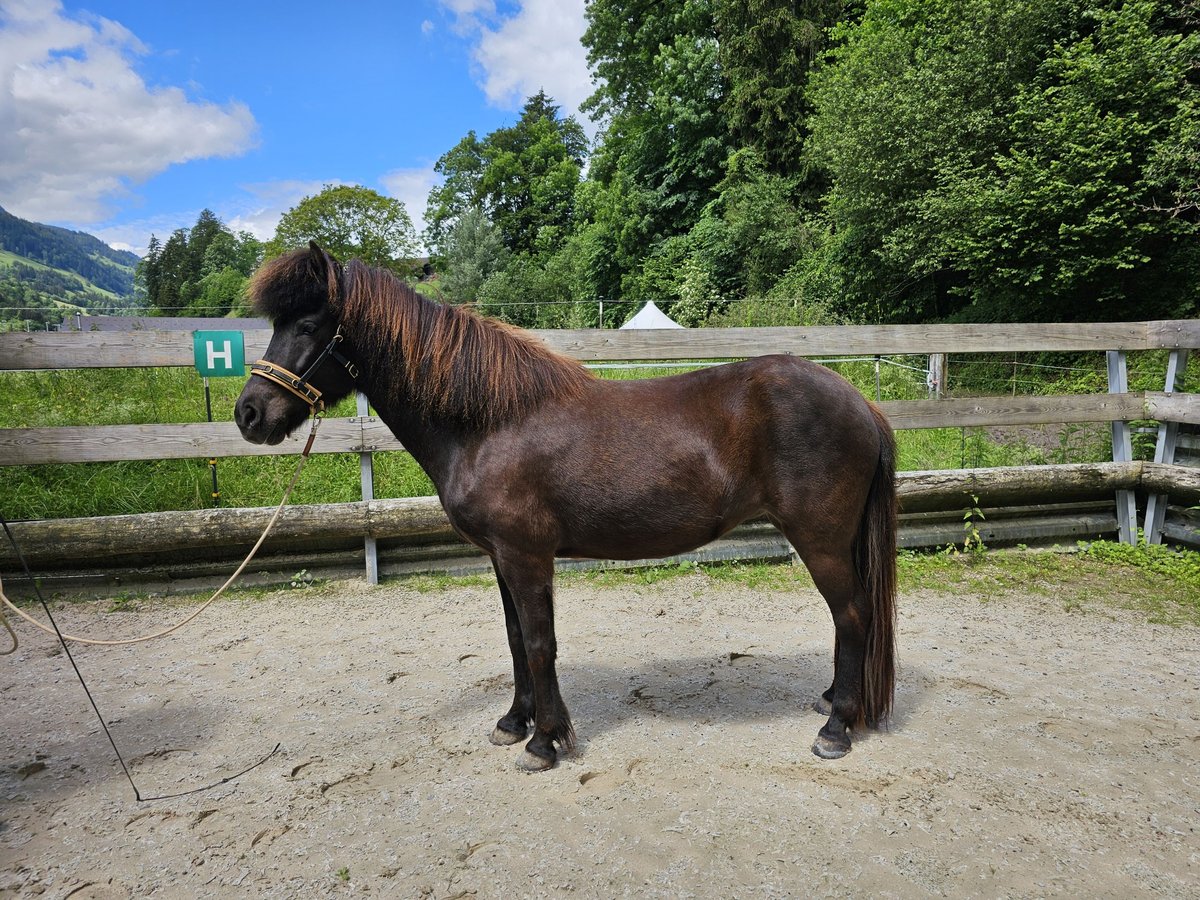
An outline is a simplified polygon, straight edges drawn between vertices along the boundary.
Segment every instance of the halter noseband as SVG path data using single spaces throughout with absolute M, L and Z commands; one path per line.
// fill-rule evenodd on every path
M 309 380 L 327 358 L 331 357 L 343 366 L 355 381 L 359 376 L 359 368 L 336 349 L 337 345 L 344 340 L 340 324 L 335 335 L 317 358 L 300 377 L 287 369 L 261 358 L 251 365 L 251 376 L 257 375 L 283 388 L 299 398 L 309 405 L 311 413 L 315 416 L 325 412 L 325 405 L 322 399 L 322 392 L 311 385 Z

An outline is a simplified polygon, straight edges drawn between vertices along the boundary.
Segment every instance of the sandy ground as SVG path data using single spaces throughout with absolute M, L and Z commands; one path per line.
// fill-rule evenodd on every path
M 1060 601 L 1016 592 L 979 598 L 924 592 L 902 596 L 902 670 L 893 730 L 863 735 L 842 761 L 822 762 L 808 750 L 822 720 L 808 704 L 829 682 L 831 631 L 825 606 L 811 589 L 752 590 L 697 573 L 655 584 L 600 585 L 576 577 L 559 590 L 561 688 L 579 733 L 580 747 L 550 772 L 527 776 L 513 767 L 521 747 L 495 748 L 485 738 L 510 701 L 511 677 L 498 598 L 490 588 L 458 586 L 420 592 L 402 582 L 374 588 L 355 582 L 222 601 L 185 632 L 131 649 L 80 649 L 77 656 L 145 795 L 184 790 L 239 770 L 282 744 L 265 764 L 234 782 L 182 799 L 138 804 L 119 770 L 66 660 L 49 640 L 28 633 L 17 655 L 0 659 L 0 895 L 64 897 L 579 896 L 591 897 L 982 896 L 1197 897 L 1200 889 L 1200 628 L 1149 625 L 1135 613 L 1066 611 Z M 179 607 L 153 605 L 119 615 L 94 602 L 61 610 L 64 629 L 135 633 L 177 619 Z

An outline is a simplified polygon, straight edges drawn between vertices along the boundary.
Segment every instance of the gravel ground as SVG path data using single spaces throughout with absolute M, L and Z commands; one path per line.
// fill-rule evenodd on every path
M 389 897 L 610 896 L 1006 896 L 1197 897 L 1200 891 L 1200 627 L 1152 625 L 1136 612 L 1063 604 L 1050 595 L 991 589 L 982 597 L 923 590 L 903 594 L 900 628 L 902 667 L 892 730 L 858 735 L 852 754 L 835 762 L 820 761 L 808 750 L 822 720 L 808 705 L 829 682 L 832 633 L 824 603 L 809 586 L 754 589 L 697 572 L 652 584 L 566 579 L 557 599 L 561 683 L 581 744 L 551 772 L 526 776 L 513 766 L 522 747 L 494 748 L 486 738 L 511 698 L 511 675 L 498 596 L 492 586 L 341 583 L 221 601 L 185 631 L 132 649 L 79 648 L 76 656 L 145 795 L 182 791 L 240 770 L 281 744 L 269 761 L 233 782 L 182 799 L 136 803 L 61 650 L 26 627 L 18 654 L 0 659 L 0 895 L 55 897 L 313 897 L 361 894 Z M 58 616 L 65 631 L 136 634 L 176 620 L 183 608 L 163 601 L 116 614 L 99 602 L 65 605 Z

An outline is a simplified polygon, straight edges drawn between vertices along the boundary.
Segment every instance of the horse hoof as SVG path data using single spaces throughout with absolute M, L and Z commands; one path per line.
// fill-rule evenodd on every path
M 843 757 L 850 752 L 851 746 L 848 739 L 843 742 L 832 740 L 819 733 L 812 747 L 813 753 L 823 759 L 837 759 Z
M 525 735 L 507 731 L 497 726 L 493 731 L 489 737 L 491 743 L 498 746 L 510 746 L 519 742 L 524 739 Z
M 822 696 L 813 702 L 812 707 L 814 710 L 824 716 L 828 716 L 832 715 L 832 705 L 831 701 Z
M 529 773 L 543 771 L 551 769 L 555 764 L 555 759 L 548 759 L 532 753 L 527 750 L 522 753 L 516 763 L 518 769 Z

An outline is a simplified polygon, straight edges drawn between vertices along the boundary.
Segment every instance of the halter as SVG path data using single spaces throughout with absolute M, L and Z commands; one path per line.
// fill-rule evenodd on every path
M 340 324 L 335 334 L 321 353 L 302 375 L 298 376 L 287 369 L 261 358 L 251 365 L 251 376 L 257 375 L 285 389 L 308 404 L 312 415 L 317 416 L 325 411 L 325 404 L 321 398 L 322 392 L 311 385 L 309 380 L 327 358 L 331 357 L 343 366 L 355 381 L 360 375 L 358 367 L 336 350 L 337 345 L 344 340 Z

